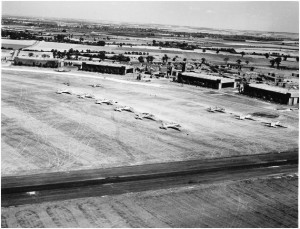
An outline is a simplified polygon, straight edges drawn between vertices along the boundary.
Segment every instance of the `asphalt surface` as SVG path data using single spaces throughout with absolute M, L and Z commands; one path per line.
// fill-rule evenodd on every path
M 28 204 L 38 203 L 46 201 L 53 201 L 96 196 L 113 195 L 121 194 L 131 192 L 136 192 L 189 185 L 200 183 L 211 183 L 253 178 L 262 176 L 298 172 L 298 151 L 296 148 L 294 151 L 246 156 L 204 160 L 197 160 L 176 162 L 144 165 L 120 167 L 105 169 L 99 169 L 75 171 L 71 172 L 61 172 L 23 176 L 16 176 L 2 177 L 2 207 L 14 206 Z

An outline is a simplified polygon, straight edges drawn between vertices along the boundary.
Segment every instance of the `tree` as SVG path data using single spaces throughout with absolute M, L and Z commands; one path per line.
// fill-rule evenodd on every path
M 299 57 L 300 56 L 296 57 L 296 61 L 299 62 Z
M 139 56 L 138 59 L 141 64 L 142 62 L 143 64 L 144 60 L 143 56 Z
M 164 62 L 167 62 L 169 58 L 166 54 L 162 57 L 162 61 Z
M 239 67 L 240 70 L 241 68 L 241 62 L 243 62 L 239 59 L 235 61 L 238 63 Z
M 224 60 L 226 63 L 227 64 L 229 60 L 229 58 L 227 57 L 225 57 Z
M 217 54 L 220 52 L 219 49 L 216 51 L 216 55 Z
M 201 58 L 201 62 L 202 60 L 201 64 L 203 64 L 207 61 L 206 60 L 205 58 Z
M 105 41 L 101 40 L 97 42 L 97 45 L 101 46 L 105 46 L 106 42 L 105 44 Z
M 32 53 L 29 53 L 28 56 L 31 57 L 35 54 Z
M 240 54 L 242 55 L 242 58 L 245 54 L 245 53 L 243 50 Z
M 205 54 L 206 50 L 204 47 L 202 50 Z
M 153 40 L 153 46 L 157 45 L 156 44 L 156 40 Z
M 270 55 L 268 54 L 270 53 L 265 53 L 264 56 L 268 59 Z
M 274 67 L 275 61 L 276 60 L 272 59 L 270 60 L 271 66 L 272 67 Z
M 277 66 L 278 69 L 279 67 L 279 66 L 282 60 L 281 57 L 278 57 L 274 60 Z
M 247 59 L 245 62 L 248 66 L 249 62 Z
M 151 56 L 147 56 L 146 59 L 148 63 L 152 63 L 154 59 L 154 57 L 150 55 Z

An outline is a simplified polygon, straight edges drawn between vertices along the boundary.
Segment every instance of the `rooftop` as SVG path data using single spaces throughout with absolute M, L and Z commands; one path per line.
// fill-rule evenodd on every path
M 290 89 L 278 87 L 265 84 L 249 84 L 250 87 L 256 88 L 269 91 L 276 92 L 284 94 L 290 93 L 292 97 L 299 97 L 299 91 L 294 89 Z
M 47 61 L 60 61 L 58 62 L 62 61 L 62 60 L 55 58 L 51 58 L 35 57 L 30 57 L 26 56 L 28 57 L 18 56 L 14 58 L 17 58 L 15 59 L 26 60 L 38 60 L 42 61 L 40 60 Z
M 205 79 L 210 80 L 216 81 L 219 80 L 222 82 L 220 83 L 226 83 L 235 82 L 235 80 L 234 79 L 224 78 L 224 77 L 208 75 L 199 73 L 189 72 L 185 72 L 181 74 L 184 76 L 188 76 L 192 77 Z
M 83 62 L 90 65 L 98 65 L 103 66 L 118 67 L 125 67 L 126 69 L 130 68 L 134 68 L 132 66 L 123 64 L 116 63 L 104 62 L 100 62 L 86 61 L 88 62 Z

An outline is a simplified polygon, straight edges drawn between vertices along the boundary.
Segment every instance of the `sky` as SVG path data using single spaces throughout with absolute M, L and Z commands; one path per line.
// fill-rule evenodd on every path
M 23 16 L 49 17 L 82 19 L 93 20 L 103 20 L 139 23 L 148 23 L 203 27 L 222 29 L 253 30 L 266 31 L 299 33 L 299 2 L 295 1 L 291 2 L 287 1 L 231 1 L 233 2 L 225 1 L 193 1 L 189 2 L 185 1 L 107 1 L 92 1 L 90 2 L 78 1 L 2 1 L 2 14 L 6 15 Z

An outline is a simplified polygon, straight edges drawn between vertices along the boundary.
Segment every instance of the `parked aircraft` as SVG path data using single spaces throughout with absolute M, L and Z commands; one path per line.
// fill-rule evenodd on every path
M 70 83 L 69 82 L 65 82 L 62 84 L 69 86 L 70 86 Z
M 85 98 L 88 98 L 95 99 L 95 96 L 91 94 L 85 94 Z
M 287 128 L 287 126 L 284 126 L 280 124 L 280 121 L 275 121 L 277 122 L 262 122 L 266 125 L 265 126 L 276 128 L 278 127 Z
M 93 84 L 88 86 L 97 87 L 102 87 L 102 85 L 100 84 Z
M 211 107 L 207 108 L 207 111 L 210 112 L 215 113 L 213 112 L 218 112 L 225 113 L 225 108 L 220 107 L 216 106 L 217 107 Z
M 136 119 L 140 119 L 141 120 L 145 118 L 148 119 L 155 121 L 157 121 L 157 120 L 153 114 L 147 113 L 142 113 L 140 114 L 136 114 L 135 117 Z
M 123 106 L 125 107 L 117 107 L 113 110 L 121 112 L 123 111 L 126 111 L 134 113 L 134 112 L 133 108 L 128 106 Z
M 62 93 L 68 94 L 72 94 L 72 91 L 70 90 L 64 89 L 66 90 L 57 90 L 56 93 L 59 94 L 64 94 Z
M 255 119 L 249 114 L 247 115 L 236 115 L 236 119 L 241 120 L 245 120 L 246 119 L 255 121 Z
M 103 102 L 104 103 L 108 105 L 112 105 L 118 102 L 115 101 L 106 99 L 101 99 L 103 100 L 98 100 L 97 99 L 96 104 L 100 104 L 100 106 Z
M 77 94 L 78 98 L 82 99 L 86 98 L 86 94 L 78 94 L 78 96 Z
M 160 126 L 161 129 L 165 129 L 170 128 L 175 129 L 179 131 L 181 131 L 181 125 L 176 123 L 168 123 L 162 122 L 162 126 Z

